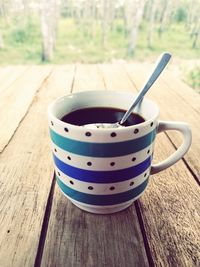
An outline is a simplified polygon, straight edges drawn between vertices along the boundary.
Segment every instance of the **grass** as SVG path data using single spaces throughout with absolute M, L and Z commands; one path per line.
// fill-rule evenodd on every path
M 193 69 L 187 73 L 186 79 L 188 84 L 192 87 L 199 93 L 200 93 L 200 67 L 197 67 Z
M 153 47 L 151 48 L 147 48 L 147 40 L 146 42 L 147 36 L 147 25 L 143 24 L 139 36 L 138 40 L 138 44 L 135 56 L 140 59 L 144 59 L 147 57 L 161 53 L 163 51 L 170 51 L 174 56 L 179 57 L 184 59 L 199 58 L 200 58 L 200 50 L 198 49 L 192 49 L 192 43 L 191 38 L 189 34 L 186 30 L 184 24 L 180 24 L 176 23 L 177 24 L 172 24 L 169 29 L 165 30 L 161 38 L 159 37 L 158 32 L 158 27 L 156 27 L 153 36 Z
M 170 51 L 174 57 L 185 59 L 200 59 L 200 48 L 192 49 L 192 40 L 183 23 L 172 24 L 168 29 L 164 31 L 162 37 L 159 39 L 158 30 L 158 26 L 155 27 L 153 38 L 153 44 L 152 48 L 147 48 L 147 23 L 143 22 L 140 28 L 138 35 L 137 47 L 134 54 L 130 56 L 127 55 L 128 38 L 125 38 L 123 21 L 119 19 L 115 21 L 112 30 L 107 33 L 106 43 L 102 48 L 100 22 L 96 21 L 92 31 L 91 23 L 89 20 L 88 25 L 77 24 L 72 19 L 66 18 L 60 18 L 58 28 L 54 57 L 51 63 L 56 64 L 65 64 L 75 62 L 90 63 L 109 62 L 114 59 L 135 60 L 144 61 L 151 58 L 155 59 L 162 51 Z M 0 20 L 0 30 L 3 35 L 5 45 L 4 49 L 0 49 L 0 65 L 27 64 L 47 64 L 41 61 L 41 56 L 42 50 L 40 24 L 38 14 L 27 18 L 21 17 L 15 17 L 7 21 Z M 200 91 L 200 69 L 197 67 L 188 72 L 183 74 L 187 83 L 198 91 Z
M 41 37 L 39 25 L 38 20 L 34 18 L 30 18 L 26 20 L 22 20 L 18 17 L 8 22 L 0 21 L 1 29 L 0 29 L 3 35 L 4 41 L 4 48 L 0 50 L 0 65 L 15 64 L 26 64 L 31 63 L 37 64 L 41 63 L 40 57 L 41 55 Z
M 59 21 L 55 52 L 52 63 L 57 64 L 62 64 L 74 62 L 95 63 L 99 62 L 110 61 L 113 59 L 123 59 L 130 60 L 134 59 L 139 60 L 144 60 L 149 57 L 154 57 L 163 51 L 168 50 L 175 56 L 187 59 L 196 58 L 200 58 L 200 49 L 192 49 L 192 42 L 188 32 L 187 33 L 183 24 L 178 23 L 171 25 L 169 29 L 164 32 L 162 38 L 159 38 L 157 28 L 155 28 L 153 39 L 153 48 L 147 48 L 147 24 L 143 22 L 138 35 L 138 40 L 136 52 L 131 56 L 127 56 L 127 51 L 128 41 L 123 32 L 123 24 L 122 20 L 116 20 L 112 30 L 108 34 L 104 49 L 101 44 L 101 36 L 100 23 L 96 22 L 93 37 L 89 31 L 90 27 L 87 28 L 82 25 L 78 25 L 71 19 L 61 18 Z M 3 21 L 1 28 L 4 38 L 5 48 L 0 50 L 0 64 L 41 64 L 41 35 L 38 15 L 21 21 L 20 18 L 15 18 L 7 24 Z

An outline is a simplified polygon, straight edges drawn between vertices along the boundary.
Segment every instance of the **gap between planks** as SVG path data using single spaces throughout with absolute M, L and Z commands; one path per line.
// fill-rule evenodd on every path
M 196 123 L 199 119 L 199 113 L 191 107 L 191 102 L 189 105 L 188 101 L 181 101 L 185 93 L 185 85 L 184 85 L 178 89 L 182 92 L 177 91 L 177 88 L 175 84 L 176 79 L 174 78 L 171 80 L 168 72 L 167 77 L 164 72 L 153 86 L 152 90 L 147 97 L 158 103 L 160 107 L 160 117 L 166 119 L 175 121 L 176 120 L 189 122 L 192 132 L 193 138 L 191 146 L 188 152 L 184 157 L 185 160 L 195 176 L 194 179 L 198 179 L 200 182 L 200 168 L 199 170 L 200 162 L 199 154 L 200 148 L 200 135 L 199 137 L 200 126 Z M 149 73 L 150 68 L 148 64 L 141 64 L 124 64 L 120 67 L 124 68 L 129 78 L 138 89 L 145 83 L 142 81 L 146 80 L 146 74 L 144 73 Z M 176 148 L 181 144 L 183 138 L 180 138 L 180 134 L 175 131 L 168 131 L 168 135 Z M 195 108 L 197 108 L 200 102 L 200 96 L 196 93 L 192 91 L 190 93 L 187 85 L 186 87 L 187 91 L 187 95 L 190 95 L 190 101 L 196 97 Z M 177 84 L 182 84 L 179 80 Z M 181 92 L 183 96 L 180 96 Z
M 195 181 L 196 181 L 199 186 L 200 186 L 200 181 L 196 174 L 193 170 L 188 163 L 185 158 L 182 158 L 183 163 L 184 163 L 188 170 L 192 175 L 193 176 Z M 165 132 L 164 133 L 167 137 L 175 149 L 176 150 L 177 150 L 177 146 L 176 145 L 168 134 L 169 133 Z
M 8 66 L 3 73 L 1 71 L 0 76 L 0 95 L 15 82 L 23 76 L 31 67 L 32 66 Z
M 45 244 L 49 223 L 52 207 L 53 202 L 56 183 L 55 172 L 54 172 L 50 190 L 45 211 L 42 225 L 41 230 L 38 247 L 36 256 L 34 266 L 37 267 L 41 266 L 42 256 L 43 258 L 43 252 Z M 71 94 L 74 86 L 75 77 L 77 66 L 78 65 L 74 65 L 73 77 L 71 79 L 71 84 L 68 89 L 66 90 L 64 90 L 65 84 L 65 77 L 64 79 L 62 78 L 59 83 L 59 87 L 62 88 L 63 92 L 63 93 L 67 93 L 67 90 L 68 90 Z M 56 83 L 59 81 L 57 80 L 54 82 Z M 56 78 L 59 79 L 59 77 Z
M 198 218 L 199 207 L 198 204 L 198 193 L 199 195 L 198 187 L 191 178 L 194 178 L 194 173 L 191 173 L 190 170 L 183 160 L 158 175 L 152 181 L 146 192 L 138 202 L 138 209 L 141 214 L 151 251 L 153 255 L 154 262 L 156 266 L 199 266 L 200 256 L 198 250 L 199 239 Z M 158 159 L 162 156 L 162 149 L 164 153 L 167 147 L 168 149 L 167 155 L 170 155 L 169 150 L 174 151 L 167 146 L 168 141 L 175 150 L 176 147 L 169 137 L 165 134 L 157 137 L 156 146 L 160 145 L 158 140 L 162 140 L 164 151 L 161 145 L 160 150 L 155 149 Z M 130 80 L 140 87 L 143 75 L 140 74 L 133 78 L 127 73 Z M 165 175 L 167 180 L 169 179 L 172 183 L 165 186 L 169 190 L 170 194 L 162 195 L 162 192 L 165 193 L 165 189 L 163 185 L 163 190 L 160 190 L 157 184 L 164 185 L 165 183 Z M 160 208 L 162 212 L 155 222 L 153 222 L 154 217 L 156 218 L 156 212 L 154 212 Z M 179 216 L 184 217 L 182 220 L 183 228 L 181 227 Z M 164 223 L 169 224 L 167 227 L 160 226 Z M 172 210 L 176 202 L 177 209 Z M 169 207 L 170 203 L 175 203 L 172 207 Z M 180 182 L 176 182 L 175 178 L 180 180 Z M 137 64 L 134 69 L 139 69 Z M 156 199 L 156 197 L 160 198 L 160 202 Z M 159 205 L 162 199 L 163 205 Z M 160 227 L 161 228 L 165 229 L 159 232 Z M 162 82 L 160 82 L 160 87 L 162 87 Z M 157 195 L 153 192 L 157 190 Z M 159 176 L 164 178 L 160 179 L 159 180 Z M 173 243 L 174 247 L 170 248 Z M 163 98 L 162 94 L 159 98 Z M 141 68 L 139 73 L 142 73 Z M 143 72 L 145 69 L 143 65 Z M 174 190 L 174 196 L 172 193 Z M 155 205 L 151 205 L 155 202 Z M 183 184 L 185 184 L 183 189 Z
M 0 221 L 1 226 L 0 251 L 0 266 L 33 266 L 35 261 L 35 256 L 37 252 L 39 237 L 44 216 L 43 212 L 46 208 L 47 200 L 52 185 L 49 180 L 52 173 L 52 163 L 50 155 L 49 143 L 47 139 L 47 126 L 46 109 L 48 104 L 60 94 L 64 95 L 64 90 L 68 85 L 70 79 L 72 67 L 58 67 L 58 76 L 54 75 L 56 71 L 52 72 L 53 80 L 50 87 L 46 82 L 43 86 L 37 93 L 27 115 L 21 123 L 12 139 L 6 149 L 0 156 L 1 181 L 1 194 L 0 209 L 3 216 Z M 30 128 L 30 122 L 34 126 Z M 69 72 L 66 74 L 66 69 Z M 46 118 L 44 124 L 44 117 Z
M 33 66 L 35 67 L 29 69 L 25 72 L 23 72 L 27 74 L 22 75 L 16 79 L 5 91 L 1 92 L 0 109 L 1 112 L 0 121 L 1 134 L 0 139 L 0 153 L 2 153 L 5 148 L 8 144 L 14 135 L 20 123 L 26 115 L 29 108 L 34 98 L 35 94 L 41 87 L 50 73 L 52 67 L 48 67 L 42 68 L 37 66 Z M 34 76 L 34 81 L 30 79 L 32 76 L 32 71 L 34 75 L 38 74 L 38 78 Z
M 41 264 L 43 253 L 46 238 L 49 222 L 50 216 L 52 208 L 52 204 L 54 195 L 56 181 L 55 174 L 54 172 L 53 177 L 50 190 L 47 201 L 46 209 L 45 210 L 44 217 L 42 225 L 41 230 L 38 247 L 35 259 L 34 267 L 39 267 Z

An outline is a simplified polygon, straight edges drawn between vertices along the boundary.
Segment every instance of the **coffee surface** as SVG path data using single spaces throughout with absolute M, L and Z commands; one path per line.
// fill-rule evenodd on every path
M 88 107 L 90 108 L 85 108 L 76 110 L 69 113 L 63 116 L 61 119 L 63 121 L 71 124 L 80 126 L 88 124 L 97 123 L 114 123 L 119 122 L 122 118 L 126 111 L 121 109 L 116 108 L 104 107 Z M 123 125 L 126 126 L 136 125 L 145 121 L 143 117 L 135 113 L 132 113 L 127 120 Z

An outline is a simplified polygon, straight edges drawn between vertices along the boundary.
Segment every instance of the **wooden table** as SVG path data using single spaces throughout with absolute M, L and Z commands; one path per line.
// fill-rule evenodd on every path
M 200 96 L 189 87 L 175 77 L 171 71 L 165 71 L 147 96 L 157 102 L 160 108 L 160 118 L 164 120 L 180 120 L 188 122 L 191 126 L 193 135 L 193 142 L 190 150 L 184 158 L 172 167 L 156 175 L 151 177 L 149 185 L 142 197 L 126 210 L 112 215 L 95 215 L 82 211 L 69 202 L 60 192 L 54 178 L 53 167 L 47 121 L 47 106 L 51 101 L 60 96 L 72 92 L 91 89 L 108 90 L 126 90 L 135 92 L 139 89 L 152 66 L 148 64 L 125 63 L 121 62 L 114 64 L 90 65 L 73 65 L 53 66 L 49 65 L 39 66 L 14 66 L 0 67 L 0 267 L 10 266 L 19 267 L 29 266 L 106 267 L 130 267 L 157 266 L 185 267 L 200 266 L 200 203 L 199 199 L 200 167 Z M 180 135 L 172 130 L 157 136 L 155 151 L 155 161 L 164 159 L 178 147 L 182 141 Z

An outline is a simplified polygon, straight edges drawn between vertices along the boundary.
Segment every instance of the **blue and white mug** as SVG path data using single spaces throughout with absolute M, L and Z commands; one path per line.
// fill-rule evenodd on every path
M 169 167 L 182 158 L 189 148 L 191 143 L 191 132 L 187 124 L 182 122 L 166 122 L 158 120 L 159 110 L 156 104 L 149 100 L 145 97 L 137 112 L 145 119 L 145 122 L 132 126 L 117 128 L 95 129 L 73 125 L 60 120 L 63 116 L 75 110 L 90 107 L 111 107 L 127 110 L 133 102 L 134 94 L 125 92 L 107 91 L 85 91 L 66 95 L 56 100 L 48 107 L 48 116 L 55 171 L 58 186 L 64 195 L 73 203 L 81 209 L 94 213 L 106 214 L 116 212 L 125 209 L 143 194 L 148 183 L 150 174 L 154 174 Z M 179 131 L 183 134 L 184 140 L 181 146 L 168 158 L 162 162 L 156 165 L 152 164 L 154 145 L 156 134 L 167 130 L 175 130 Z

